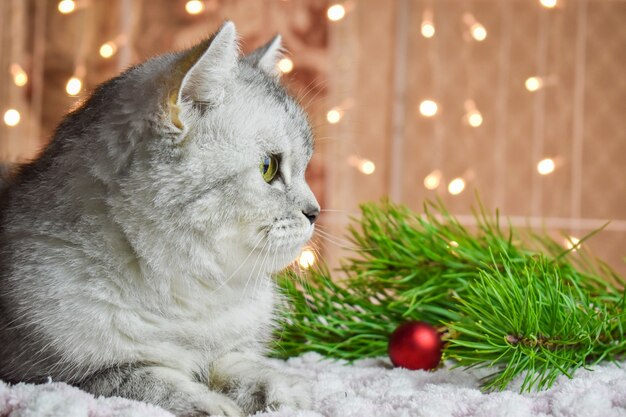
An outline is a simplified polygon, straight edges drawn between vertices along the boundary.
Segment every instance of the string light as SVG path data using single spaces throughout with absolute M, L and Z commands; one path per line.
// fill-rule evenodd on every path
M 347 159 L 348 164 L 355 168 L 365 175 L 370 175 L 374 173 L 376 169 L 375 163 L 370 160 L 365 158 L 361 158 L 356 155 L 350 155 Z
M 429 190 L 434 190 L 439 187 L 441 180 L 442 174 L 440 170 L 435 170 L 430 173 L 424 178 L 424 186 Z
M 433 14 L 431 9 L 425 9 L 423 14 L 421 26 L 421 34 L 426 38 L 432 38 L 435 34 L 435 27 L 433 21 Z
M 76 96 L 81 92 L 83 85 L 83 80 L 86 74 L 86 69 L 84 65 L 77 65 L 74 73 L 68 81 L 66 85 L 66 91 L 68 95 L 72 96 Z
M 365 159 L 364 159 L 360 162 L 359 167 L 359 169 L 362 173 L 366 175 L 370 175 L 374 173 L 376 168 L 374 163 L 372 161 Z
M 533 76 L 526 79 L 525 84 L 526 89 L 531 92 L 532 92 L 536 91 L 543 87 L 544 83 L 542 78 L 537 76 Z
M 421 34 L 426 38 L 432 38 L 435 34 L 435 28 L 432 22 L 423 21 L 421 25 Z
M 190 0 L 186 2 L 185 8 L 186 12 L 192 15 L 196 15 L 201 13 L 204 9 L 204 4 L 202 1 L 198 0 Z
M 116 43 L 112 41 L 109 41 L 103 44 L 102 44 L 99 50 L 100 55 L 104 58 L 107 59 L 113 56 L 117 51 L 117 47 Z
M 483 118 L 481 114 L 478 110 L 473 110 L 467 117 L 468 123 L 473 127 L 479 127 L 481 124 L 482 126 Z
M 12 127 L 17 125 L 20 121 L 21 117 L 19 112 L 15 109 L 8 109 L 4 114 L 4 123 L 7 125 Z
M 315 263 L 316 259 L 315 255 L 313 251 L 309 249 L 304 249 L 301 253 L 299 257 L 299 264 L 302 268 L 307 269 L 311 267 Z
M 477 108 L 475 102 L 472 100 L 466 100 L 465 105 L 466 114 L 465 115 L 465 119 L 468 124 L 473 127 L 479 127 L 483 122 L 483 118 L 481 112 Z
M 13 63 L 10 67 L 10 71 L 13 77 L 13 80 L 16 86 L 21 87 L 27 84 L 28 80 L 28 77 L 26 73 L 19 64 Z
M 479 22 L 475 18 L 471 13 L 465 13 L 463 16 L 463 20 L 465 24 L 469 27 L 469 31 L 471 35 L 474 40 L 481 42 L 485 40 L 487 36 L 487 31 L 485 27 Z
M 66 91 L 69 95 L 74 96 L 75 96 L 80 93 L 80 92 L 82 88 L 82 83 L 81 79 L 75 76 L 72 76 L 68 81 L 66 85 Z
M 63 0 L 58 3 L 58 8 L 59 12 L 63 14 L 67 14 L 71 13 L 75 10 L 76 6 L 75 2 L 72 0 Z
M 472 36 L 475 40 L 480 42 L 485 40 L 487 36 L 487 32 L 485 28 L 482 24 L 478 23 L 476 23 L 472 25 L 470 29 Z
M 559 79 L 556 75 L 552 74 L 553 75 L 537 76 L 531 76 L 525 80 L 525 86 L 528 91 L 533 92 L 542 89 L 557 85 L 559 83 Z
M 448 185 L 448 192 L 453 195 L 457 195 L 464 191 L 466 185 L 465 181 L 461 178 L 454 178 Z
M 557 4 L 557 0 L 540 0 L 540 4 L 544 7 L 547 8 L 554 8 Z
M 543 175 L 547 175 L 555 171 L 556 166 L 554 160 L 550 158 L 548 158 L 541 160 L 537 165 L 537 170 L 539 174 Z
M 327 120 L 330 124 L 335 124 L 339 122 L 342 119 L 344 112 L 343 110 L 337 107 L 335 107 L 328 111 L 326 116 Z
M 438 106 L 436 102 L 432 100 L 428 99 L 426 99 L 421 102 L 419 106 L 419 112 L 425 117 L 432 117 L 436 115 L 438 110 Z
M 580 239 L 577 238 L 572 236 L 569 236 L 569 237 L 565 239 L 564 244 L 567 249 L 572 251 L 576 251 L 580 248 L 581 244 L 580 243 Z
M 338 21 L 344 18 L 346 13 L 345 7 L 343 5 L 339 4 L 334 4 L 327 9 L 327 16 L 329 20 L 334 21 Z
M 280 60 L 279 61 L 277 65 L 279 70 L 283 73 L 288 73 L 292 71 L 294 66 L 293 61 L 289 58 L 285 57 Z

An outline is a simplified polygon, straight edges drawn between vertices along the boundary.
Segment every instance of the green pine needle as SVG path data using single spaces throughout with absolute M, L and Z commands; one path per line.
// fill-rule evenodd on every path
M 362 217 L 349 228 L 350 240 L 359 250 L 342 264 L 341 270 L 334 279 L 324 265 L 297 273 L 289 269 L 277 277 L 285 296 L 285 307 L 273 352 L 275 356 L 284 358 L 312 351 L 334 358 L 352 360 L 386 355 L 389 336 L 401 322 L 412 320 L 423 320 L 439 326 L 446 341 L 444 357 L 455 360 L 461 367 L 491 367 L 495 372 L 484 380 L 484 389 L 504 389 L 517 377 L 522 378 L 521 391 L 550 387 L 559 375 L 571 375 L 576 369 L 605 360 L 616 360 L 626 353 L 625 325 L 623 279 L 606 265 L 579 249 L 566 251 L 549 236 L 530 232 L 524 235 L 510 227 L 502 231 L 498 214 L 491 219 L 482 207 L 475 214 L 477 225 L 474 231 L 466 229 L 445 208 L 441 202 L 426 202 L 422 216 L 407 208 L 384 201 L 362 205 Z

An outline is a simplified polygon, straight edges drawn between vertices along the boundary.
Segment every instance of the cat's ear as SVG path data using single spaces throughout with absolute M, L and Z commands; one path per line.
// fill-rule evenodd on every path
M 179 114 L 182 102 L 198 102 L 211 106 L 219 105 L 225 94 L 224 88 L 235 70 L 239 53 L 236 29 L 234 24 L 230 21 L 226 21 L 219 30 L 209 39 L 195 46 L 182 55 L 176 64 L 173 75 L 174 80 L 179 83 L 170 93 L 168 97 L 168 105 L 170 112 L 170 118 L 173 124 L 180 129 L 183 129 L 183 121 L 180 120 Z
M 245 58 L 246 61 L 262 70 L 264 72 L 271 75 L 276 76 L 280 75 L 277 65 L 278 61 L 283 57 L 282 48 L 282 39 L 280 35 L 275 35 L 269 42 L 250 53 Z

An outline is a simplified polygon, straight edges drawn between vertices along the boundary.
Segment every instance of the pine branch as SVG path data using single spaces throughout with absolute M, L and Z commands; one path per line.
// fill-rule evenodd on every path
M 577 252 L 567 251 L 545 234 L 529 233 L 524 235 L 510 227 L 502 231 L 498 213 L 491 219 L 482 207 L 474 214 L 477 221 L 476 230 L 468 231 L 447 211 L 441 202 L 426 202 L 423 216 L 384 201 L 362 205 L 362 217 L 349 228 L 351 242 L 360 250 L 343 263 L 338 276 L 331 280 L 329 271 L 323 266 L 306 270 L 299 275 L 288 270 L 277 278 L 286 296 L 286 308 L 274 351 L 275 356 L 288 357 L 312 350 L 331 357 L 350 360 L 386 355 L 388 336 L 401 323 L 408 320 L 422 320 L 440 325 L 447 340 L 444 357 L 456 359 L 458 366 L 494 367 L 494 374 L 485 380 L 485 389 L 503 389 L 516 377 L 523 375 L 522 390 L 547 387 L 561 374 L 570 375 L 575 369 L 607 359 L 614 360 L 626 352 L 624 336 L 624 294 L 618 289 L 625 281 L 605 264 L 599 262 L 579 248 Z
M 563 276 L 557 264 L 543 256 L 528 258 L 524 266 L 512 265 L 506 257 L 501 260 L 504 270 L 494 269 L 495 259 L 491 267 L 480 270 L 478 279 L 467 291 L 463 297 L 458 297 L 461 319 L 447 324 L 452 336 L 446 349 L 447 356 L 458 361 L 458 366 L 496 367 L 498 371 L 485 380 L 485 388 L 503 389 L 516 377 L 524 373 L 521 391 L 550 386 L 560 374 L 571 375 L 572 371 L 598 359 L 612 347 L 612 360 L 618 351 L 626 353 L 626 344 L 621 333 L 619 339 L 614 338 L 618 324 L 623 318 L 621 306 L 606 305 L 593 298 L 587 291 L 577 285 L 576 281 Z

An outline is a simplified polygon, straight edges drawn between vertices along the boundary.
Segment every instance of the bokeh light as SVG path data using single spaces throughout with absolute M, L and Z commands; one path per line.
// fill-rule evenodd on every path
M 9 126 L 15 126 L 20 123 L 21 116 L 19 112 L 15 109 L 8 109 L 4 114 L 4 123 Z
M 548 158 L 541 160 L 537 165 L 537 170 L 539 174 L 543 175 L 547 175 L 553 172 L 554 172 L 556 166 L 554 160 L 550 158 Z
M 110 41 L 105 43 L 100 47 L 99 52 L 102 57 L 106 59 L 112 57 L 117 51 L 117 45 L 113 42 Z
M 74 96 L 80 93 L 80 92 L 82 88 L 82 82 L 79 78 L 75 77 L 71 77 L 68 81 L 66 85 L 66 91 L 69 95 Z
M 422 101 L 419 106 L 419 111 L 423 116 L 427 117 L 431 117 L 437 114 L 438 110 L 438 106 L 436 102 L 432 100 L 428 99 Z
M 480 42 L 485 40 L 487 36 L 487 32 L 484 26 L 479 23 L 475 23 L 471 26 L 470 30 L 472 36 L 475 40 Z
M 335 124 L 339 122 L 342 119 L 343 115 L 343 110 L 337 107 L 335 107 L 328 111 L 326 116 L 327 120 L 330 124 Z
M 63 14 L 67 14 L 71 13 L 75 10 L 76 6 L 75 2 L 72 0 L 63 0 L 58 3 L 58 8 L 59 12 Z
M 307 269 L 314 265 L 314 264 L 316 260 L 315 254 L 312 250 L 308 249 L 304 249 L 301 253 L 299 257 L 299 264 L 302 268 Z
M 543 81 L 540 77 L 532 76 L 534 77 L 529 77 L 525 82 L 525 86 L 528 91 L 533 92 L 538 90 L 543 87 Z
M 339 4 L 334 4 L 327 9 L 327 16 L 329 20 L 334 21 L 338 21 L 344 18 L 346 13 L 345 7 L 343 5 Z
M 437 170 L 435 170 L 430 173 L 424 178 L 424 186 L 429 190 L 433 190 L 439 187 L 441 180 L 441 171 Z
M 453 195 L 457 195 L 463 192 L 466 186 L 465 181 L 461 178 L 455 178 L 449 183 L 448 188 L 449 193 Z
M 196 15 L 201 13 L 204 9 L 204 4 L 202 1 L 198 0 L 190 0 L 186 2 L 185 8 L 186 12 L 192 15 Z
M 359 169 L 363 174 L 370 175 L 374 173 L 376 168 L 374 163 L 369 160 L 365 159 L 361 161 L 359 165 Z
M 280 60 L 279 61 L 277 65 L 279 70 L 283 73 L 288 73 L 292 71 L 294 66 L 293 61 L 289 58 L 285 57 Z
M 423 21 L 421 25 L 421 34 L 426 38 L 432 38 L 435 34 L 435 27 L 433 23 L 429 21 Z

